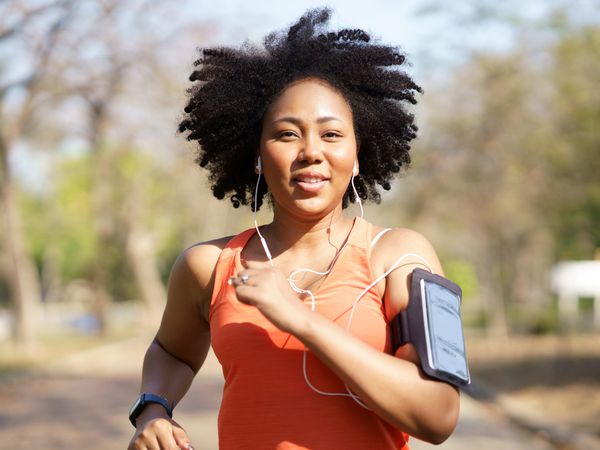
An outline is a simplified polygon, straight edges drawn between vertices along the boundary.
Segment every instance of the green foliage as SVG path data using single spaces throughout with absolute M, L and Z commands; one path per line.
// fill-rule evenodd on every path
M 416 148 L 414 169 L 405 182 L 402 197 L 410 224 L 420 229 L 440 230 L 433 240 L 441 243 L 442 252 L 470 262 L 480 294 L 473 297 L 482 299 L 481 319 L 488 325 L 506 320 L 510 327 L 538 332 L 558 330 L 558 320 L 550 309 L 541 312 L 541 305 L 548 304 L 547 272 L 557 259 L 592 259 L 600 242 L 600 88 L 600 26 L 577 26 L 566 19 L 553 33 L 554 40 L 523 41 L 523 45 L 503 54 L 477 53 L 438 87 L 431 86 L 425 99 L 426 132 Z M 445 263 L 449 278 L 462 278 L 461 267 Z
M 89 276 L 92 261 L 97 252 L 98 242 L 94 230 L 91 206 L 91 162 L 89 157 L 83 155 L 82 157 L 69 159 L 58 165 L 56 173 L 56 202 L 54 206 L 56 218 L 56 245 L 60 247 L 62 256 L 61 273 L 65 280 Z
M 52 188 L 43 193 L 21 192 L 20 205 L 24 219 L 27 242 L 41 272 L 45 263 L 57 265 L 63 285 L 75 279 L 93 280 L 94 265 L 102 257 L 101 263 L 107 272 L 110 285 L 106 287 L 113 298 L 119 300 L 135 298 L 137 294 L 132 271 L 125 252 L 127 243 L 127 229 L 129 221 L 138 221 L 144 230 L 156 227 L 156 254 L 170 260 L 175 258 L 181 249 L 181 243 L 177 238 L 177 229 L 166 210 L 170 202 L 169 178 L 173 178 L 160 163 L 144 152 L 121 151 L 110 156 L 115 160 L 110 173 L 111 178 L 103 181 L 110 184 L 110 208 L 103 213 L 113 225 L 109 240 L 99 241 L 93 207 L 93 189 L 95 162 L 89 153 L 60 158 L 54 168 Z M 163 272 L 163 279 L 167 278 L 169 265 Z
M 552 180 L 551 192 L 554 198 L 547 201 L 546 205 L 554 204 L 554 213 L 551 221 L 556 237 L 556 252 L 558 258 L 579 259 L 591 259 L 600 244 L 600 185 L 599 181 L 600 167 L 600 134 L 597 129 L 600 122 L 600 33 L 600 27 L 587 27 L 582 29 L 569 29 L 553 51 L 555 63 L 551 73 L 551 80 L 554 86 L 553 109 L 553 128 L 555 132 L 553 142 L 549 142 L 546 151 L 549 163 L 549 174 Z
M 51 190 L 41 193 L 21 192 L 20 205 L 26 234 L 30 249 L 39 267 L 41 267 L 46 253 L 49 249 L 56 249 L 60 260 L 55 262 L 59 264 L 61 277 L 66 280 L 89 277 L 90 266 L 96 252 L 97 241 L 93 229 L 90 192 L 91 180 L 91 170 L 89 158 L 84 156 L 62 160 L 55 168 L 56 182 Z
M 470 262 L 466 260 L 449 260 L 444 262 L 444 268 L 445 276 L 460 286 L 463 294 L 463 302 L 474 298 L 480 295 L 479 289 L 479 285 L 474 265 Z

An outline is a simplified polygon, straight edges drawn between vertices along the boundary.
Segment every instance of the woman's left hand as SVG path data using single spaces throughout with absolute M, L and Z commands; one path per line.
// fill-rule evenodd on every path
M 291 288 L 285 275 L 278 269 L 268 263 L 254 262 L 247 262 L 245 270 L 239 272 L 238 276 L 230 278 L 230 283 L 235 287 L 238 300 L 243 303 L 255 306 L 271 322 L 281 330 L 292 333 L 301 325 L 303 320 L 308 318 L 311 312 L 298 297 Z

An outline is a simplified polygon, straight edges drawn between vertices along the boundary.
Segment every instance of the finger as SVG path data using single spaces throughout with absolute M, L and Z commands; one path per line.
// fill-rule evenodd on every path
M 132 444 L 131 448 L 134 450 L 160 450 L 161 448 L 158 440 L 156 436 L 149 436 L 145 433 L 142 433 Z
M 164 420 L 160 420 L 155 422 L 152 427 L 156 437 L 157 443 L 157 447 L 151 446 L 147 448 L 154 450 L 155 447 L 158 450 L 177 450 L 177 444 L 173 435 L 173 425 L 168 421 Z
M 159 446 L 158 449 L 163 450 L 178 450 L 178 446 L 176 441 L 174 437 L 171 433 L 167 434 L 162 434 L 157 436 Z
M 173 435 L 179 449 L 186 450 L 195 450 L 191 443 L 189 438 L 183 428 L 176 426 L 173 429 Z
M 249 305 L 257 305 L 251 296 L 253 287 L 246 285 L 241 285 L 236 287 L 236 296 L 239 302 Z
M 228 284 L 236 286 L 244 285 L 248 285 L 253 286 L 257 284 L 257 281 L 261 274 L 261 271 L 254 269 L 248 269 L 241 271 L 235 276 L 228 279 Z
M 236 277 L 230 277 L 228 280 L 228 284 L 233 286 L 237 288 L 239 287 L 252 285 L 251 280 L 251 278 L 247 275 L 244 274 Z

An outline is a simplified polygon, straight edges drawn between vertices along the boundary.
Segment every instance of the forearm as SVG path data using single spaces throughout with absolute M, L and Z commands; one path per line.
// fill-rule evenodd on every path
M 334 323 L 317 313 L 313 313 L 293 332 L 316 356 L 334 372 L 378 415 L 393 425 L 414 436 L 430 442 L 438 443 L 444 440 L 453 430 L 458 416 L 458 395 L 456 390 L 448 384 L 432 380 L 423 375 L 417 365 L 409 361 L 377 351 L 361 340 L 353 336 Z
M 168 353 L 155 339 L 149 347 L 144 358 L 142 378 L 140 391 L 152 393 L 165 398 L 174 405 L 180 401 L 188 390 L 193 380 L 195 373 L 189 365 Z

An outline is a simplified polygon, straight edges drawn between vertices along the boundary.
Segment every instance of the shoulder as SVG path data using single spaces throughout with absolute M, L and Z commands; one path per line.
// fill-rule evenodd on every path
M 173 268 L 173 273 L 185 275 L 194 275 L 199 281 L 212 272 L 222 251 L 233 236 L 229 236 L 204 242 L 197 243 L 183 250 L 175 262 Z
M 442 269 L 435 250 L 429 240 L 422 234 L 417 231 L 406 228 L 393 228 L 383 234 L 372 250 L 372 262 L 384 267 L 384 271 L 390 269 L 400 258 L 404 258 L 399 263 L 414 263 L 426 267 L 436 273 L 441 273 Z M 374 227 L 376 231 L 378 227 Z
M 382 236 L 372 249 L 371 260 L 373 275 L 378 278 L 388 273 L 377 286 L 380 293 L 384 300 L 384 305 L 388 319 L 395 317 L 408 303 L 410 275 L 415 268 L 419 267 L 424 268 L 438 274 L 443 275 L 443 269 L 434 248 L 427 238 L 417 231 L 405 228 L 392 228 Z M 378 232 L 377 226 L 373 231 Z
M 212 291 L 213 273 L 220 254 L 232 237 L 233 236 L 229 236 L 209 241 L 203 242 L 192 245 L 181 252 L 172 267 L 169 282 L 169 291 L 176 291 L 184 290 L 188 292 L 196 292 L 201 295 L 204 293 L 209 296 Z

